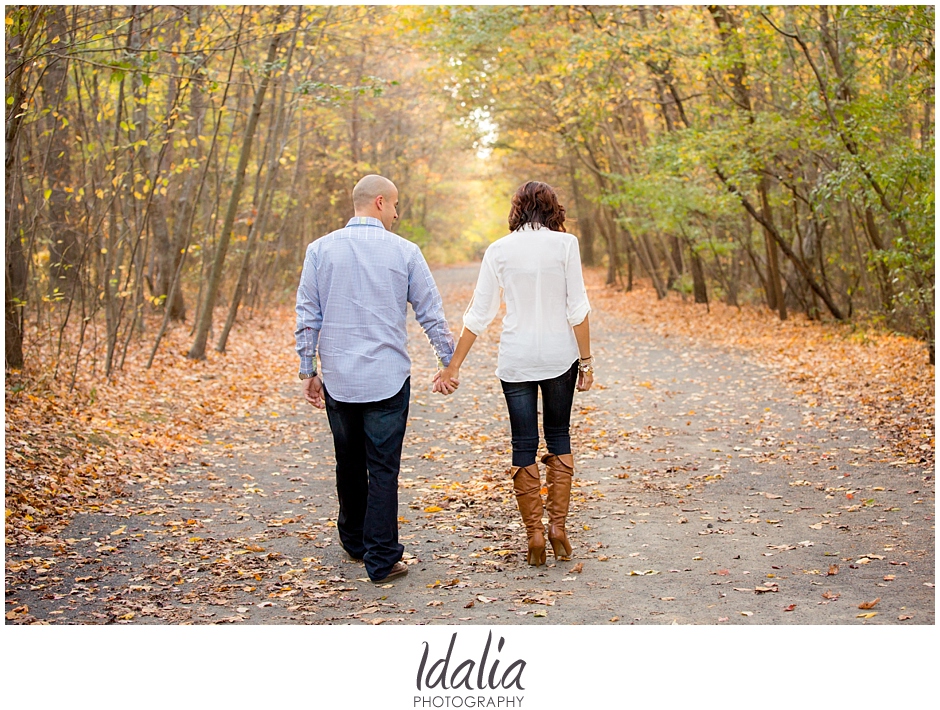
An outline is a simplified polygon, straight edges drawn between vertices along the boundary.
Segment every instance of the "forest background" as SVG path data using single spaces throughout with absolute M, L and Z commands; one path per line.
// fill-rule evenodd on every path
M 230 351 L 253 332 L 232 327 L 291 305 L 307 243 L 345 223 L 352 212 L 350 187 L 364 174 L 381 173 L 397 183 L 402 198 L 397 233 L 419 244 L 432 265 L 472 260 L 504 232 L 509 196 L 526 179 L 542 179 L 558 188 L 587 266 L 603 268 L 611 289 L 651 288 L 658 298 L 768 310 L 778 319 L 803 318 L 903 334 L 923 342 L 923 359 L 934 360 L 934 8 L 930 6 L 6 6 L 5 341 L 7 431 L 36 435 L 7 448 L 7 525 L 32 533 L 94 491 L 109 455 L 95 435 L 52 444 L 56 424 L 72 418 L 80 426 L 119 427 L 113 415 L 93 411 L 110 384 L 152 382 L 153 370 Z M 72 448 L 86 461 L 63 471 L 60 460 Z

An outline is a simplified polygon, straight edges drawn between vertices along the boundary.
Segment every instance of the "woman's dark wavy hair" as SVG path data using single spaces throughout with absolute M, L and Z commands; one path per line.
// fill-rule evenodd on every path
M 566 212 L 563 206 L 559 203 L 555 192 L 552 187 L 545 183 L 536 181 L 529 181 L 522 185 L 513 196 L 508 220 L 510 231 L 515 231 L 527 224 L 540 224 L 554 231 L 565 232 L 564 225 Z

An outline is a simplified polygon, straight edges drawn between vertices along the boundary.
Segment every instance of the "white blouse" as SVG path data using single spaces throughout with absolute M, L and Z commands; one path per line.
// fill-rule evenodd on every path
M 569 233 L 557 232 L 540 225 L 527 225 L 492 243 L 485 252 L 473 297 L 464 315 L 463 326 L 479 336 L 493 320 L 500 307 L 500 293 L 507 304 L 500 341 L 496 376 L 507 382 L 537 381 L 556 377 L 568 370 L 580 355 L 572 327 L 583 322 L 590 310 L 583 279 L 577 238 Z

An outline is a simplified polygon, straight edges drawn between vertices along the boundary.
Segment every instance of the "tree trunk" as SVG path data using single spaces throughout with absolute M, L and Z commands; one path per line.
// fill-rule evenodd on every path
M 25 97 L 24 74 L 26 63 L 22 60 L 30 50 L 41 26 L 40 15 L 45 9 L 37 7 L 21 7 L 14 10 L 8 9 L 8 13 L 15 12 L 29 15 L 25 31 L 13 35 L 8 29 L 6 34 L 5 59 L 7 93 L 10 100 L 5 118 L 5 338 L 5 369 L 21 369 L 24 365 L 23 338 L 24 315 L 27 293 L 28 263 L 20 227 L 19 210 L 21 204 L 17 197 L 18 140 L 26 111 L 21 107 Z
M 52 293 L 64 294 L 70 289 L 76 278 L 75 266 L 79 258 L 80 247 L 77 233 L 70 223 L 68 212 L 70 192 L 73 188 L 71 177 L 71 148 L 73 141 L 69 139 L 68 100 L 68 54 L 69 40 L 66 10 L 64 5 L 54 5 L 47 9 L 47 37 L 51 40 L 58 37 L 59 41 L 51 48 L 42 82 L 45 108 L 49 111 L 45 116 L 46 129 L 49 133 L 49 140 L 46 164 L 50 234 L 50 289 Z
M 275 34 L 270 41 L 262 78 L 257 89 L 246 127 L 232 191 L 207 284 L 193 345 L 187 356 L 192 359 L 204 359 L 209 331 L 211 327 L 214 306 L 220 286 L 226 253 L 231 237 L 245 178 L 252 142 L 258 123 L 265 93 L 270 82 L 281 34 Z M 284 11 L 283 7 L 277 10 L 275 19 L 272 24 L 276 25 Z
M 568 160 L 568 173 L 576 210 L 579 234 L 579 241 L 582 263 L 587 266 L 593 266 L 595 262 L 595 253 L 594 246 L 595 236 L 594 223 L 592 219 L 591 210 L 580 187 L 575 168 L 574 158 L 569 153 Z
M 787 312 L 783 292 L 778 253 L 773 236 L 765 226 L 765 247 L 767 251 L 768 263 L 768 294 L 773 293 L 773 304 L 771 308 L 777 310 L 780 320 L 787 320 Z M 773 224 L 773 220 L 769 202 L 766 177 L 762 177 L 759 186 L 759 194 L 761 202 L 761 212 L 766 223 Z
M 689 242 L 690 265 L 690 269 L 693 280 L 693 288 L 694 302 L 700 304 L 708 304 L 707 288 L 703 264 L 699 255 Z
M 235 322 L 241 302 L 248 284 L 249 271 L 254 245 L 258 238 L 263 235 L 273 196 L 274 187 L 280 164 L 280 159 L 286 144 L 286 139 L 281 139 L 285 121 L 285 104 L 287 89 L 286 84 L 281 89 L 280 100 L 277 104 L 271 121 L 272 127 L 271 132 L 267 168 L 263 189 L 257 203 L 257 215 L 250 229 L 235 289 L 225 324 L 219 338 L 216 348 L 217 352 L 225 352 L 228 336 Z M 288 46 L 283 72 L 286 80 L 291 64 L 295 42 L 291 41 Z M 295 37 L 302 18 L 301 8 L 298 7 L 296 23 L 292 37 Z

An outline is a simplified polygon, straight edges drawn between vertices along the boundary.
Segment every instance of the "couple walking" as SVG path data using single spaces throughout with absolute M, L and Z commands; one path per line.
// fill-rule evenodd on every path
M 497 369 L 510 416 L 513 487 L 527 534 L 529 564 L 537 566 L 546 562 L 546 539 L 542 517 L 544 504 L 549 516 L 548 540 L 557 559 L 569 559 L 572 551 L 565 530 L 573 469 L 569 429 L 574 390 L 588 391 L 594 381 L 588 318 L 590 308 L 584 286 L 577 239 L 564 231 L 565 212 L 552 188 L 543 182 L 525 182 L 512 197 L 508 235 L 492 243 L 485 252 L 474 294 L 464 316 L 463 329 L 456 345 L 444 316 L 442 301 L 426 261 L 416 245 L 390 232 L 398 213 L 398 190 L 392 182 L 376 174 L 363 177 L 352 190 L 355 215 L 344 227 L 309 244 L 297 294 L 296 344 L 305 400 L 326 411 L 334 442 L 339 510 L 337 526 L 341 543 L 351 558 L 363 561 L 371 581 L 380 584 L 407 574 L 398 537 L 398 477 L 410 397 L 410 359 L 407 353 L 406 315 L 409 302 L 435 353 L 440 367 L 433 380 L 433 391 L 450 396 L 460 385 L 459 369 L 476 339 L 496 317 L 501 295 L 506 304 Z M 538 462 L 538 391 L 542 392 L 547 501 L 543 503 Z

